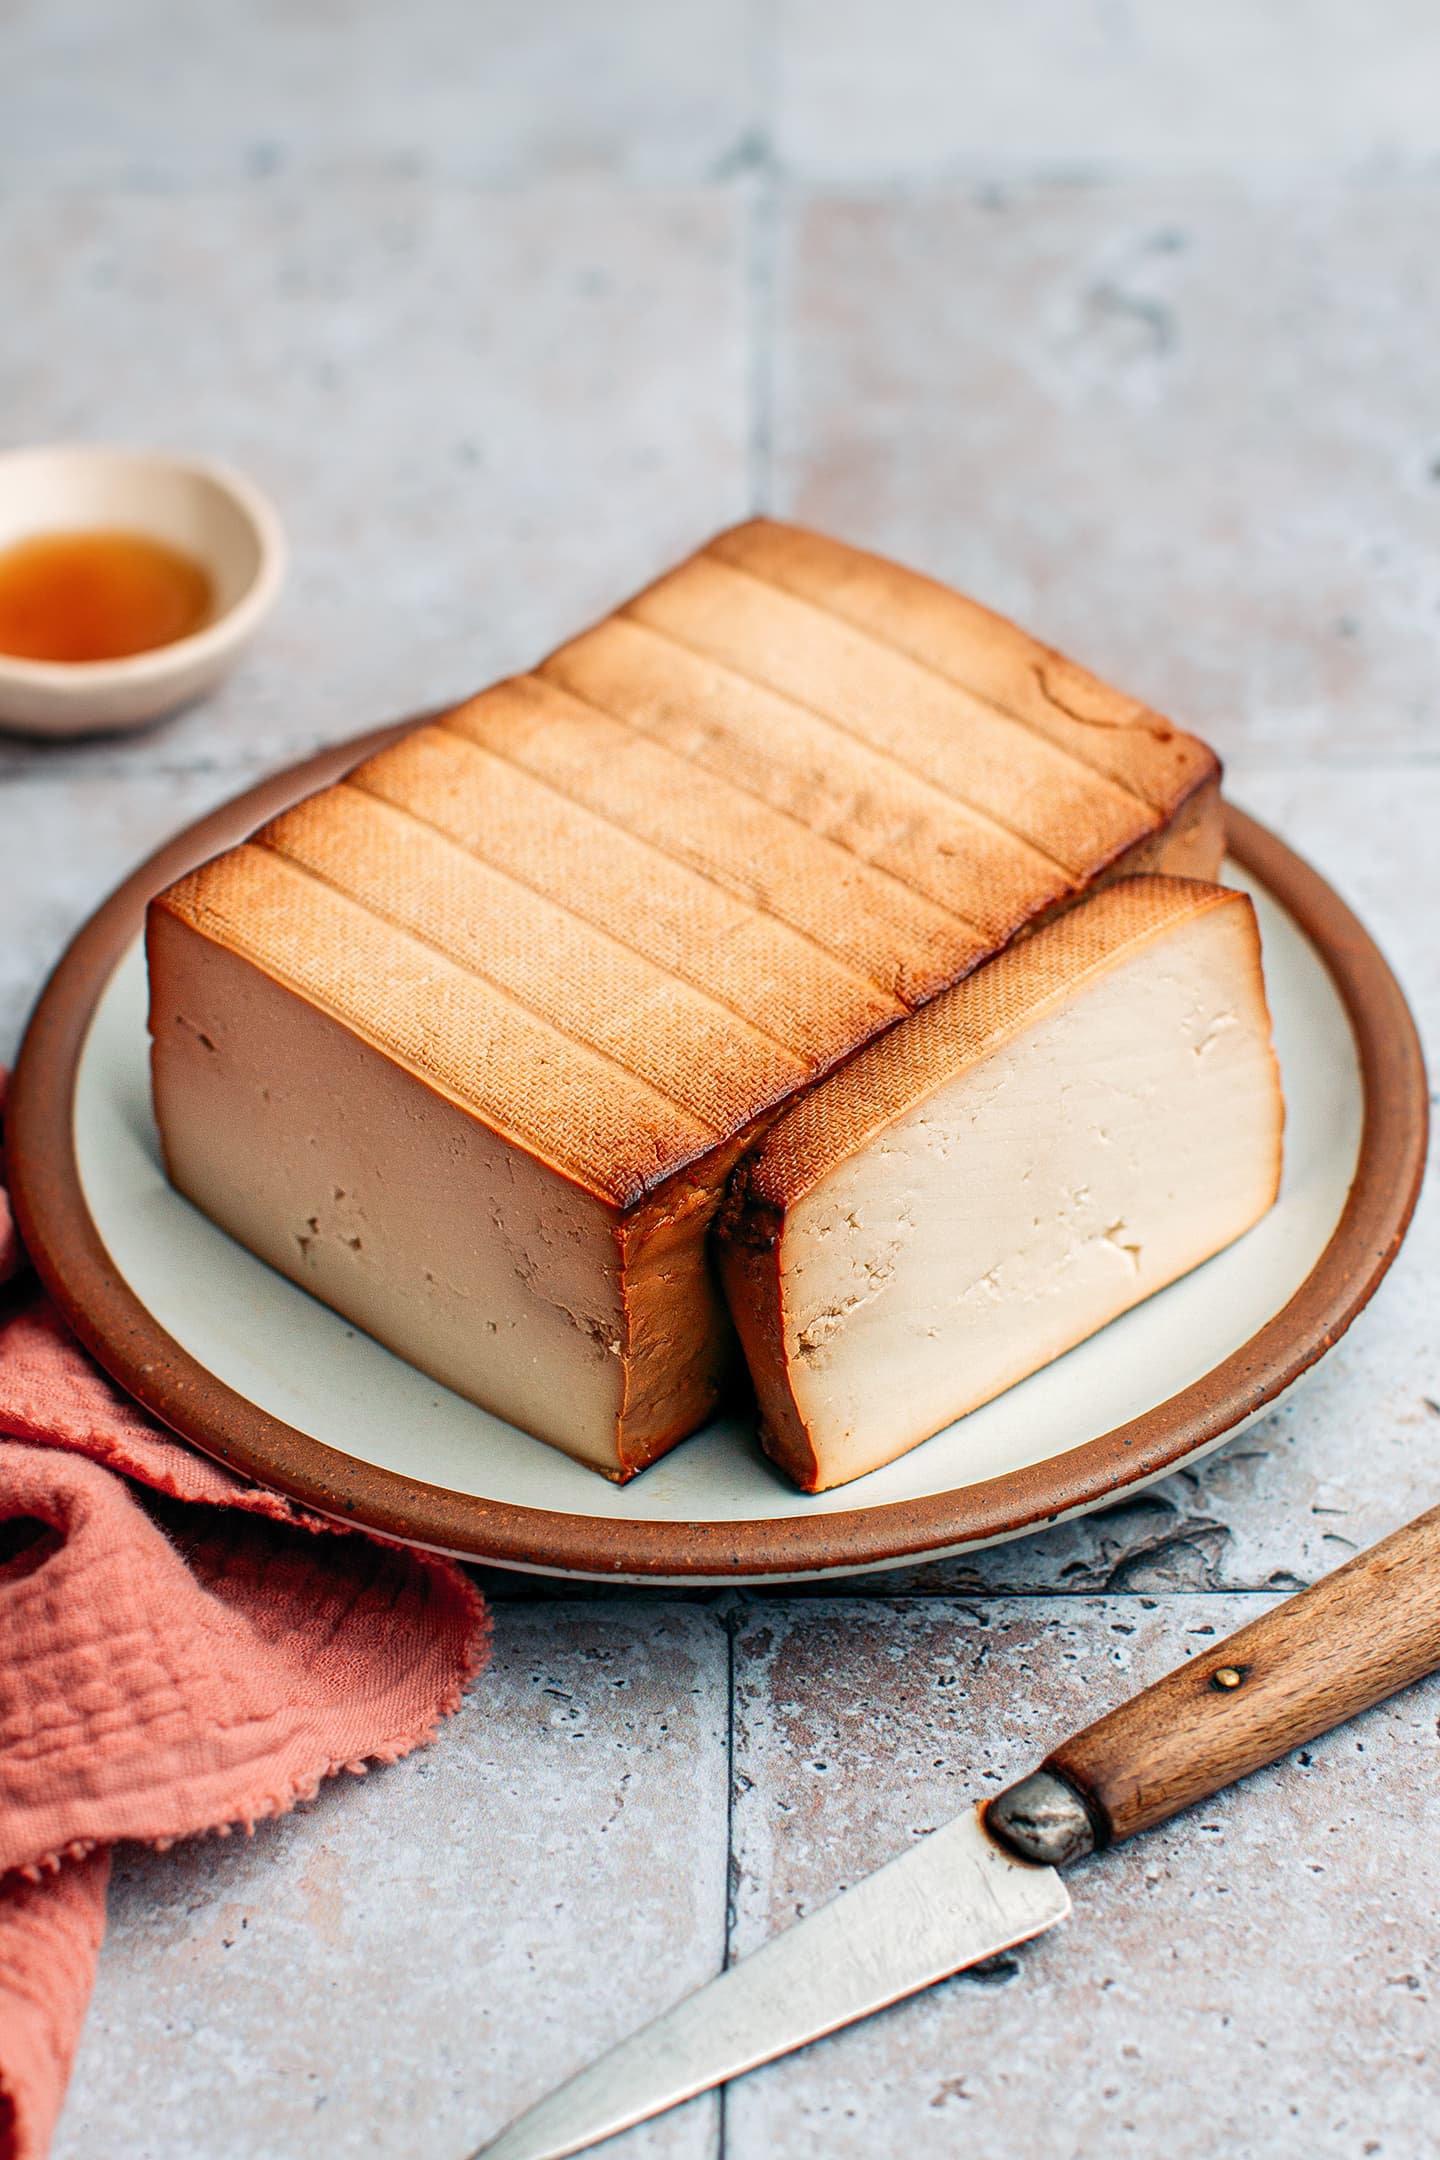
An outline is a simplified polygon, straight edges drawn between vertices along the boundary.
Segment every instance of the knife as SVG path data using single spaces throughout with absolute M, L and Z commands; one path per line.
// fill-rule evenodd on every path
M 1049 1929 L 1071 1910 L 1059 1868 L 1165 1820 L 1440 1668 L 1440 1508 L 1435 1508 L 1057 1746 L 1034 1773 L 943 1827 L 698 1990 L 529 2110 L 470 2160 L 562 2160 L 586 2147 Z

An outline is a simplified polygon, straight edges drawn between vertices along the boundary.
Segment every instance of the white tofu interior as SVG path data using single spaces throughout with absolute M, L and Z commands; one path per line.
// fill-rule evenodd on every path
M 817 1458 L 816 1490 L 846 1481 L 889 1460 L 1037 1369 L 1230 1243 L 1268 1209 L 1277 1188 L 1282 1112 L 1248 910 L 1214 909 L 1154 940 L 912 1106 L 787 1210 L 780 1255 L 784 1365 L 790 1392 Z

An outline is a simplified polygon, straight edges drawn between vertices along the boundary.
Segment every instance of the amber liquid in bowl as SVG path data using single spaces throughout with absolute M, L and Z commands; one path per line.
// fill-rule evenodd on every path
M 92 662 L 118 659 L 169 644 L 203 627 L 213 613 L 213 589 L 207 570 L 193 558 L 144 534 L 119 529 L 38 533 L 0 550 L 0 655 L 48 662 Z

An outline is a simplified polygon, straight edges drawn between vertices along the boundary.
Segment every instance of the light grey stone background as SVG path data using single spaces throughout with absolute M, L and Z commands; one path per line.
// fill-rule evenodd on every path
M 295 544 L 289 592 L 257 654 L 217 699 L 128 744 L 0 745 L 0 1056 L 66 936 L 141 852 L 269 766 L 522 663 L 750 505 L 796 514 L 958 579 L 1221 744 L 1234 797 L 1285 832 L 1355 903 L 1398 967 L 1433 1047 L 1440 1027 L 1440 14 L 1424 0 L 1210 0 L 613 0 L 254 0 L 0 0 L 0 440 L 106 437 L 198 448 L 240 461 L 276 496 Z M 309 2154 L 456 2155 L 614 2037 L 1145 1680 L 1436 1499 L 1440 1483 L 1440 1221 L 1429 1203 L 1388 1286 L 1292 1409 L 1128 1506 L 1015 1547 L 819 1598 L 555 1596 L 496 1580 L 496 1664 L 439 1746 L 243 1840 L 120 1859 L 98 1989 L 58 2147 L 65 2160 L 281 2160 Z M 1066 1931 L 623 2141 L 625 2154 L 1087 2160 L 1440 2154 L 1440 1688 L 1432 1684 L 1084 1874 Z

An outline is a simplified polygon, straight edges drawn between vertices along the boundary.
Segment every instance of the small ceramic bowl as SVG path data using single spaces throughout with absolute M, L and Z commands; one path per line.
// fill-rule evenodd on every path
M 46 736 L 115 731 L 145 723 L 209 690 L 233 663 L 275 601 L 284 570 L 285 544 L 277 513 L 252 484 L 222 466 L 155 453 L 76 445 L 0 451 L 0 549 L 41 532 L 100 528 L 132 530 L 169 544 L 200 562 L 210 575 L 215 599 L 211 619 L 199 630 L 162 646 L 114 660 L 73 662 L 41 661 L 0 654 L 0 726 Z

